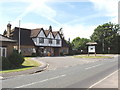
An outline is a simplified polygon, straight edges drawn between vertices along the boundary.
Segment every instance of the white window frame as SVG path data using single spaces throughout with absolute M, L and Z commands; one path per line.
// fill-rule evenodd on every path
M 49 42 L 50 45 L 51 43 L 52 45 L 53 41 L 50 37 Z
M 40 37 L 39 39 L 39 43 L 44 43 L 44 38 Z
M 5 47 L 0 47 L 1 51 L 0 50 L 1 54 L 0 56 L 3 56 L 3 49 L 5 49 L 5 56 L 4 57 L 8 56 L 7 55 L 7 48 Z
M 60 44 L 60 40 L 58 39 L 56 39 L 56 44 L 59 45 Z

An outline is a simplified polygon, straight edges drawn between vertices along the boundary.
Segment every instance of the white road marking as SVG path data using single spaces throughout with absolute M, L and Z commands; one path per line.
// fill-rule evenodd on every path
M 114 61 L 109 61 L 112 62 L 116 62 Z
M 86 70 L 96 67 L 101 66 L 103 64 L 99 64 L 97 65 L 85 68 Z
M 1 77 L 0 75 L 0 79 L 3 79 L 2 75 Z
M 56 70 L 58 68 L 53 68 L 51 69 L 47 69 L 50 70 Z
M 65 75 L 61 75 L 47 79 L 40 81 L 31 83 L 24 85 L 16 87 L 14 88 L 20 88 L 28 86 L 35 84 L 44 82 L 55 79 L 67 76 L 64 74 Z
M 117 69 L 116 71 L 107 76 L 99 81 L 90 86 L 87 90 L 88 90 L 96 85 L 100 83 L 111 76 L 117 72 L 119 71 Z

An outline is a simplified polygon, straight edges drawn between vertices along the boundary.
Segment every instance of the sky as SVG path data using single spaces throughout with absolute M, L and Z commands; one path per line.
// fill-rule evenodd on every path
M 65 39 L 68 40 L 70 37 L 70 40 L 72 40 L 77 37 L 84 38 L 90 38 L 90 37 L 94 31 L 95 28 L 99 25 L 110 22 L 117 24 L 118 22 L 118 0 L 0 0 L 0 34 L 2 34 L 7 27 L 7 24 L 10 22 L 12 25 L 12 29 L 19 26 L 19 19 L 20 21 L 20 27 L 25 28 L 31 29 L 40 28 L 48 29 L 50 25 L 52 26 L 53 30 L 54 31 L 58 31 L 61 27 L 64 34 Z

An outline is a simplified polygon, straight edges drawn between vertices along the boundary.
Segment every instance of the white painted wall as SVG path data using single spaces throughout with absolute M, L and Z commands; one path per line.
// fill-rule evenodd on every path
M 58 33 L 55 38 L 53 36 L 51 32 L 49 34 L 47 37 L 47 39 L 43 31 L 42 29 L 41 31 L 36 38 L 32 38 L 32 40 L 33 40 L 35 45 L 38 46 L 48 46 L 57 47 L 61 47 L 62 45 L 62 41 Z M 44 43 L 39 43 L 39 39 L 40 37 L 44 38 Z M 56 39 L 59 39 L 60 40 L 60 44 L 56 44 Z M 52 39 L 52 44 L 49 43 L 49 39 Z
M 59 34 L 57 34 L 55 38 L 56 39 L 61 39 Z
M 38 37 L 44 37 L 45 38 L 46 37 L 43 31 L 42 29 L 38 35 Z
M 50 32 L 48 36 L 47 37 L 47 38 L 51 38 L 54 39 L 53 34 Z

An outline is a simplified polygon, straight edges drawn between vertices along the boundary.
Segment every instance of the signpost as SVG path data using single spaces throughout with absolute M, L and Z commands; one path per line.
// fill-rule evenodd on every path
M 96 47 L 97 43 L 95 42 L 90 42 L 85 44 L 88 46 L 88 57 L 90 53 L 94 53 L 96 57 Z

